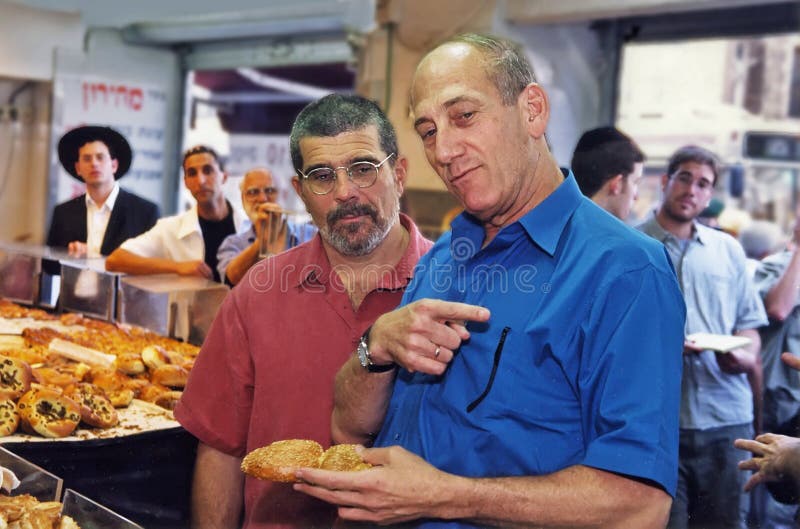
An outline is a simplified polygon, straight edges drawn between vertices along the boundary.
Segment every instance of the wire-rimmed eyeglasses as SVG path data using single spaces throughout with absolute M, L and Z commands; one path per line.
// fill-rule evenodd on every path
M 297 172 L 303 179 L 307 181 L 312 192 L 319 195 L 324 195 L 330 192 L 334 189 L 338 171 L 341 169 L 345 170 L 348 176 L 349 180 L 359 188 L 366 188 L 371 186 L 376 182 L 381 166 L 396 154 L 391 152 L 387 157 L 377 164 L 367 161 L 361 161 L 353 163 L 348 166 L 330 167 L 321 167 L 311 170 L 306 174 L 299 170 Z

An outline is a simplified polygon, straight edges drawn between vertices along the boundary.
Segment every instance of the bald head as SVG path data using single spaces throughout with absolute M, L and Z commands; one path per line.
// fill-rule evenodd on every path
M 258 205 L 269 202 L 274 202 L 277 197 L 277 188 L 275 187 L 272 173 L 269 169 L 262 167 L 258 167 L 247 172 L 241 182 L 240 187 L 243 207 L 249 218 L 253 221 L 257 215 L 256 210 Z

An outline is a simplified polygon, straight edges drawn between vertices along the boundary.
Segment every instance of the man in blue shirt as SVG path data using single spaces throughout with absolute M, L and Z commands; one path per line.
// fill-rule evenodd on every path
M 612 218 L 581 194 L 571 174 L 562 172 L 550 153 L 544 136 L 549 114 L 548 96 L 535 82 L 525 55 L 512 43 L 478 35 L 461 35 L 436 48 L 423 59 L 415 72 L 411 98 L 416 130 L 422 139 L 427 159 L 466 210 L 418 265 L 401 307 L 379 318 L 363 337 L 356 353 L 338 372 L 332 428 L 335 441 L 370 444 L 379 429 L 375 447 L 362 453 L 376 468 L 352 474 L 300 469 L 297 489 L 338 505 L 342 518 L 383 523 L 414 521 L 416 525 L 465 527 L 493 525 L 656 527 L 665 523 L 675 483 L 677 460 L 677 428 L 684 305 L 664 248 Z
M 686 335 L 700 332 L 721 335 L 740 335 L 751 339 L 750 344 L 724 353 L 700 349 L 688 342 L 683 357 L 682 398 L 680 416 L 680 457 L 678 489 L 670 515 L 669 528 L 703 527 L 744 528 L 746 507 L 743 492 L 745 477 L 737 468 L 737 463 L 745 459 L 745 454 L 732 446 L 736 438 L 753 438 L 754 391 L 760 396 L 761 379 L 760 342 L 757 329 L 767 323 L 764 307 L 746 270 L 745 254 L 738 242 L 729 235 L 696 222 L 696 218 L 709 203 L 718 174 L 717 158 L 707 150 L 694 146 L 680 148 L 670 159 L 666 174 L 662 176 L 664 199 L 658 210 L 638 228 L 665 245 L 675 268 L 687 308 Z

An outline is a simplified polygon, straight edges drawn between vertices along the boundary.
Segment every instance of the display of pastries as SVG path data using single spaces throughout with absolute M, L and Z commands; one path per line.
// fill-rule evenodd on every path
M 47 436 L 69 435 L 75 429 L 67 427 L 50 428 L 34 427 L 41 424 L 30 406 L 30 395 L 23 403 L 24 412 L 18 404 L 25 394 L 30 392 L 32 382 L 38 391 L 49 390 L 60 398 L 68 399 L 76 406 L 79 422 L 88 427 L 106 429 L 118 423 L 116 408 L 125 408 L 136 398 L 172 410 L 177 403 L 199 350 L 196 346 L 161 336 L 148 330 L 90 319 L 78 314 L 65 314 L 57 317 L 40 310 L 23 307 L 0 298 L 0 318 L 19 321 L 21 326 L 32 320 L 38 323 L 33 327 L 25 327 L 11 345 L 0 343 L 0 436 L 14 434 L 12 405 L 16 405 L 17 411 L 22 418 L 20 424 L 25 431 Z M 79 353 L 84 350 L 87 355 L 67 355 L 61 350 L 64 341 Z M 98 365 L 96 358 L 107 358 L 108 362 Z M 48 322 L 53 322 L 54 328 L 47 327 Z M 71 414 L 75 409 L 65 406 Z M 51 403 L 59 402 L 54 396 Z
M 81 529 L 72 517 L 61 515 L 62 506 L 61 502 L 53 501 L 41 502 L 29 494 L 21 494 L 13 496 L 0 495 L 0 528 L 6 529 Z

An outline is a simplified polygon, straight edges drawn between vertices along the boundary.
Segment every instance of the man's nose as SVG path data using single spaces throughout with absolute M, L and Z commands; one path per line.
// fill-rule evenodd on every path
M 463 153 L 463 147 L 456 134 L 446 128 L 436 130 L 436 134 L 434 150 L 435 161 L 440 164 L 445 165 L 449 165 L 456 158 Z
M 343 202 L 350 199 L 356 195 L 358 187 L 350 180 L 347 169 L 341 167 L 335 169 L 336 177 L 334 181 L 334 187 L 332 191 L 336 200 Z

